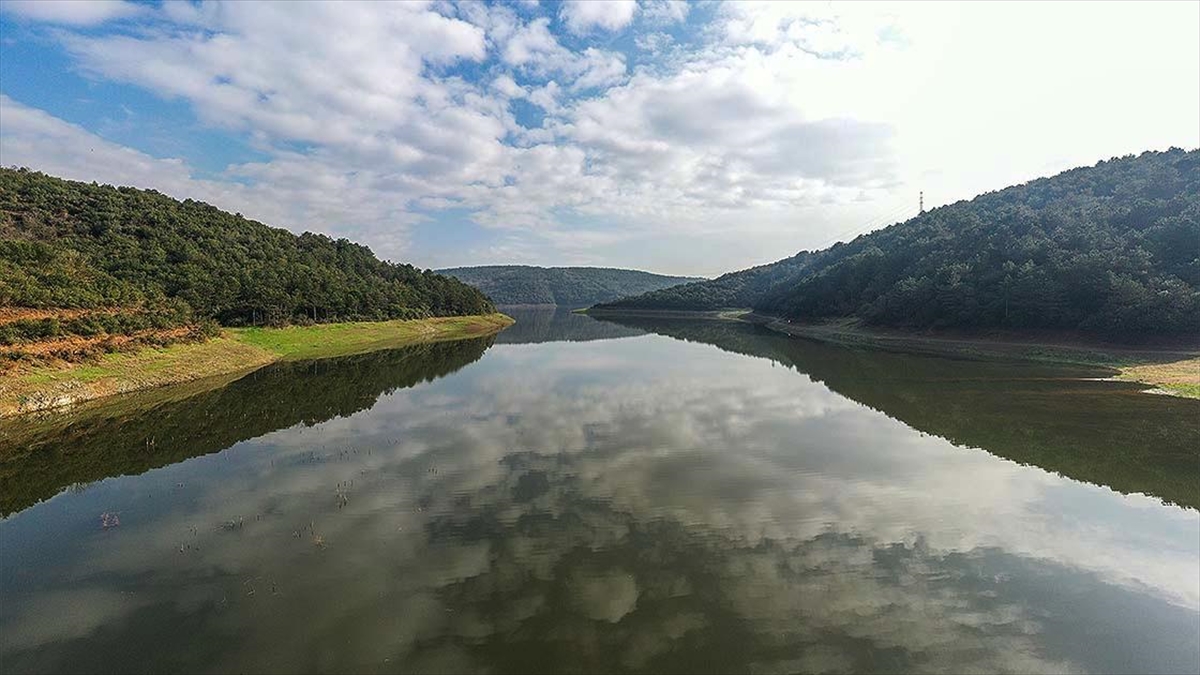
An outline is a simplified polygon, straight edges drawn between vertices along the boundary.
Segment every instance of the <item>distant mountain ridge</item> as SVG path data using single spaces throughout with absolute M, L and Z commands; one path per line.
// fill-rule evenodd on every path
M 553 305 L 565 307 L 583 307 L 703 279 L 698 278 L 660 275 L 637 270 L 591 267 L 545 267 L 514 265 L 491 265 L 440 269 L 437 273 L 454 277 L 480 290 L 496 304 L 509 305 Z
M 1074 330 L 1122 339 L 1155 334 L 1195 334 L 1200 331 L 1200 150 L 1174 149 L 1112 159 L 948 205 L 817 252 L 806 251 L 775 263 L 728 274 L 713 280 L 660 290 L 596 306 L 605 310 L 711 310 L 741 306 L 797 321 L 850 317 L 875 325 L 911 328 L 1017 328 Z

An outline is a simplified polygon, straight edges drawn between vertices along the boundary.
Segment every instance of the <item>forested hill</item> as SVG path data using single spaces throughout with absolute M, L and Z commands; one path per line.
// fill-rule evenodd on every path
M 226 325 L 283 324 L 304 321 L 374 320 L 488 313 L 495 309 L 481 293 L 455 279 L 378 259 L 366 246 L 309 232 L 298 236 L 193 200 L 178 201 L 155 191 L 68 181 L 25 169 L 0 169 L 0 307 L 92 310 L 86 321 L 114 324 L 80 330 L 130 330 L 147 321 L 165 323 L 212 319 Z
M 796 279 L 806 271 L 816 258 L 816 254 L 803 251 L 792 257 L 776 262 L 726 274 L 711 280 L 701 280 L 653 291 L 607 303 L 599 303 L 596 308 L 605 309 L 666 310 L 676 311 L 709 310 L 752 307 L 767 291 L 782 282 Z
M 567 307 L 582 307 L 698 280 L 697 278 L 666 276 L 634 270 L 587 267 L 540 267 L 515 265 L 466 267 L 438 270 L 443 274 L 451 275 L 481 290 L 496 304 L 529 305 L 555 305 Z
M 1113 159 L 952 204 L 830 248 L 713 280 L 632 298 L 602 306 L 613 309 L 710 309 L 738 306 L 799 320 L 854 316 L 869 324 L 917 328 L 1012 328 L 1067 329 L 1131 339 L 1150 334 L 1197 334 L 1200 330 L 1200 151 L 1169 150 Z M 743 292 L 729 292 L 744 278 Z

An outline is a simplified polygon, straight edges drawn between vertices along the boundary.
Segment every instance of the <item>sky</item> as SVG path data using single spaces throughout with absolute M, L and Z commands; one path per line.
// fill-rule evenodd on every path
M 482 264 L 595 265 L 710 276 L 819 248 L 915 215 L 921 191 L 929 208 L 1096 161 L 1152 149 L 1200 147 L 1200 3 L 800 3 L 637 0 L 538 2 L 127 2 L 120 0 L 0 0 L 0 161 L 72 179 L 156 189 L 175 197 L 197 199 L 275 226 L 359 240 L 384 258 L 430 268 Z

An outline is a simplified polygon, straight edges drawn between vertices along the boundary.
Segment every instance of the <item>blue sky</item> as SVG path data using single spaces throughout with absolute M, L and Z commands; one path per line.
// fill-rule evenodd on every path
M 55 1 L 0 0 L 0 164 L 28 166 L 68 178 L 151 187 L 180 198 L 193 197 L 293 231 L 313 230 L 362 241 L 384 257 L 430 267 L 496 263 L 611 265 L 671 273 L 712 275 L 777 259 L 913 215 L 922 189 L 929 207 L 1116 155 L 1200 143 L 1200 4 L 1034 4 L 685 2 L 663 1 L 349 3 Z

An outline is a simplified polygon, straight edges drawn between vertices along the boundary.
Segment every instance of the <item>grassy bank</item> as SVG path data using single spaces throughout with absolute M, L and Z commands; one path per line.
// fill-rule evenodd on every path
M 481 316 L 443 317 L 420 320 L 331 324 L 276 329 L 262 328 L 225 329 L 220 337 L 204 342 L 107 354 L 92 362 L 56 365 L 41 365 L 7 374 L 0 381 L 0 417 L 70 405 L 122 393 L 211 378 L 216 382 L 227 381 L 227 376 L 251 371 L 278 360 L 296 360 L 335 357 L 428 342 L 461 339 L 495 333 L 511 324 L 513 320 L 501 313 Z
M 512 324 L 514 320 L 503 314 L 498 313 L 484 316 L 446 317 L 407 321 L 338 323 L 276 329 L 268 328 L 250 328 L 228 329 L 227 333 L 240 342 L 272 353 L 277 359 L 298 360 L 343 356 L 417 343 L 471 337 L 494 333 Z
M 1152 363 L 1122 367 L 1118 379 L 1138 382 L 1155 386 L 1153 392 L 1200 399 L 1200 358 L 1192 358 L 1163 363 Z

